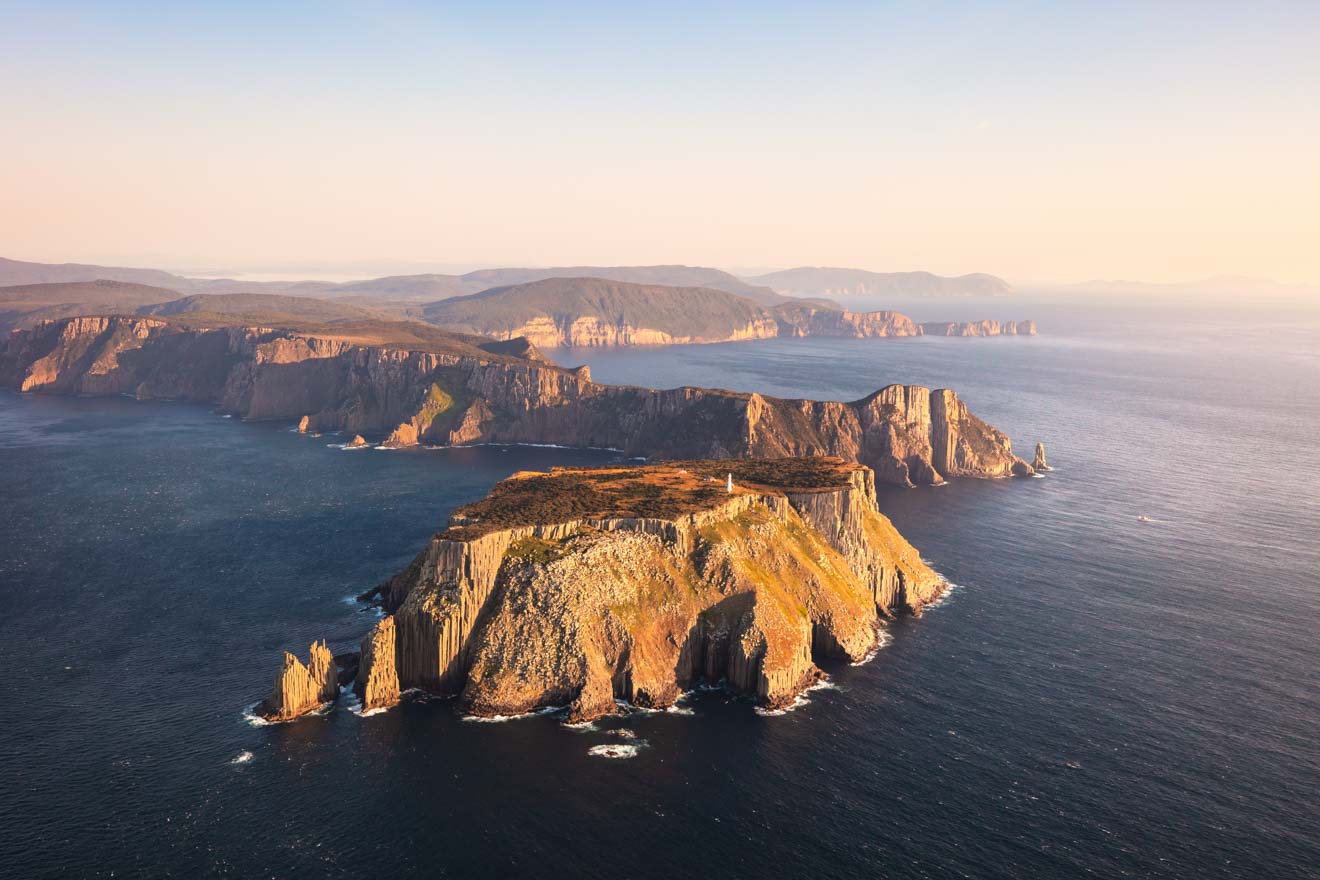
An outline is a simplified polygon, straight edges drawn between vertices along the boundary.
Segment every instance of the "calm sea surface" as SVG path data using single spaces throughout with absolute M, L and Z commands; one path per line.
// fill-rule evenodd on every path
M 689 713 L 633 716 L 576 732 L 545 716 L 492 724 L 461 720 L 449 702 L 414 703 L 365 719 L 344 708 L 284 726 L 252 726 L 243 710 L 268 690 L 282 651 L 325 637 L 335 651 L 353 647 L 375 617 L 350 599 L 404 566 L 449 513 L 516 469 L 609 462 L 611 453 L 502 447 L 395 452 L 342 450 L 278 424 L 241 423 L 193 406 L 0 394 L 0 635 L 6 721 L 0 743 L 0 877 L 690 877 L 1320 877 L 1320 308 L 1201 310 L 1133 303 L 1120 307 L 1021 301 L 900 304 L 917 318 L 1036 317 L 1043 335 L 1033 339 L 769 342 L 600 353 L 554 352 L 564 363 L 590 362 L 597 380 L 664 386 L 691 383 L 798 396 L 854 399 L 892 381 L 956 388 L 976 413 L 1010 433 L 1022 454 L 1044 439 L 1055 471 L 1043 479 L 956 482 L 946 488 L 882 491 L 881 506 L 956 588 L 926 617 L 891 625 L 892 643 L 866 666 L 831 668 L 834 685 L 793 713 L 769 718 L 720 692 L 693 697 Z M 644 742 L 631 760 L 589 756 L 621 726 Z

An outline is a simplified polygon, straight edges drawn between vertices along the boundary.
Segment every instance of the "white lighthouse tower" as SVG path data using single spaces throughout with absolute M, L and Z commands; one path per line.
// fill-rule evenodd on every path
M 729 472 L 727 480 L 727 493 L 732 494 L 734 488 L 731 471 Z

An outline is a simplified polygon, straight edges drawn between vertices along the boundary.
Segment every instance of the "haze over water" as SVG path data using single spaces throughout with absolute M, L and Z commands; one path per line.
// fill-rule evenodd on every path
M 956 481 L 945 488 L 881 491 L 881 508 L 957 588 L 923 619 L 893 623 L 891 644 L 866 666 L 829 668 L 835 685 L 790 714 L 769 718 L 718 692 L 691 699 L 692 714 L 637 715 L 574 732 L 546 715 L 494 725 L 460 720 L 449 702 L 411 703 L 366 719 L 347 709 L 279 726 L 251 726 L 242 711 L 269 690 L 280 653 L 325 636 L 336 652 L 354 647 L 375 613 L 347 600 L 404 567 L 450 512 L 516 469 L 611 461 L 611 453 L 519 448 L 347 452 L 273 424 L 246 424 L 185 405 L 0 395 L 0 580 L 8 604 L 0 623 L 9 721 L 0 756 L 9 776 L 0 793 L 0 876 L 491 876 L 676 877 L 718 871 L 732 877 L 1314 877 L 1320 861 L 1320 645 L 1320 309 L 1069 304 L 1024 298 L 896 305 L 918 319 L 1035 317 L 1043 335 L 1033 339 L 789 340 L 645 350 L 553 353 L 565 363 L 590 362 L 596 380 L 666 386 L 689 383 L 796 396 L 855 399 L 893 381 L 954 388 L 977 414 L 1009 433 L 1021 455 L 1042 438 L 1056 471 L 1036 480 Z M 619 726 L 634 730 L 643 746 L 627 761 L 587 755 Z

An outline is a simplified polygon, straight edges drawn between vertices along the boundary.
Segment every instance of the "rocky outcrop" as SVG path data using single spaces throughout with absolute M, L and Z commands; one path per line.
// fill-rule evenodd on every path
M 308 433 L 310 429 L 310 415 L 303 415 L 299 421 L 297 427 L 298 433 Z
M 346 445 L 346 447 L 352 449 L 365 448 L 369 445 L 367 440 L 362 435 L 358 434 L 353 437 Z
M 919 610 L 939 596 L 944 584 L 877 509 L 871 470 L 834 459 L 677 462 L 656 466 L 519 474 L 497 486 L 486 500 L 462 509 L 411 565 L 380 592 L 388 615 L 364 641 L 358 683 L 365 707 L 379 708 L 408 688 L 458 697 L 464 710 L 479 715 L 515 715 L 545 706 L 567 706 L 571 719 L 584 720 L 616 711 L 616 698 L 649 707 L 667 707 L 697 681 L 722 682 L 768 706 L 784 706 L 820 675 L 816 661 L 830 657 L 858 660 L 875 647 L 881 617 Z M 727 492 L 723 479 L 732 471 L 735 489 Z
M 1044 442 L 1039 442 L 1036 444 L 1034 457 L 1032 465 L 1033 470 L 1040 472 L 1049 471 L 1053 469 L 1048 465 L 1046 457 Z
M 277 676 L 272 694 L 258 705 L 256 713 L 270 721 L 286 721 L 315 710 L 337 698 L 339 691 L 337 668 L 330 652 L 323 641 L 310 645 L 308 665 L 304 666 L 295 655 L 285 652 L 281 669 Z
M 974 337 L 1019 335 L 1032 336 L 1037 335 L 1037 327 L 1033 320 L 1009 321 L 982 320 L 970 322 L 924 322 L 919 325 L 922 335 L 939 336 Z
M 853 312 L 845 310 L 821 307 L 805 303 L 788 303 L 773 310 L 778 326 L 778 336 L 794 338 L 818 337 L 861 338 L 906 337 L 921 335 L 921 327 L 906 316 L 894 311 Z
M 396 644 L 396 630 L 393 618 L 385 617 L 364 638 L 362 642 L 357 677 L 354 687 L 361 701 L 363 711 L 368 712 L 387 707 L 397 702 L 400 696 L 399 679 L 395 664 Z
M 1031 473 L 1031 467 L 1013 454 L 1007 437 L 969 412 L 953 391 L 894 384 L 854 402 L 793 400 L 691 387 L 663 390 L 595 384 L 585 368 L 565 369 L 536 358 L 482 350 L 463 338 L 443 348 L 363 343 L 349 338 L 253 328 L 189 329 L 157 319 L 112 317 L 70 319 L 12 333 L 0 353 L 0 383 L 18 390 L 212 401 L 223 411 L 251 419 L 292 419 L 313 432 L 333 431 L 384 438 L 391 446 L 532 443 L 618 448 L 630 455 L 663 458 L 714 458 L 834 455 L 871 466 L 881 481 L 902 485 L 937 484 L 953 476 L 998 477 Z M 510 351 L 536 349 L 497 342 Z

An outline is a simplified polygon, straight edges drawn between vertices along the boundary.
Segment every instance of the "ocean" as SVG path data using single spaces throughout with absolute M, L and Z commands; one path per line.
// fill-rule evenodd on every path
M 892 382 L 953 387 L 979 416 L 1006 431 L 1024 457 L 1042 439 L 1055 470 L 1040 479 L 958 480 L 943 488 L 881 489 L 880 506 L 954 587 L 925 617 L 892 623 L 887 646 L 868 664 L 829 666 L 831 681 L 793 712 L 770 716 L 721 691 L 693 695 L 682 712 L 636 714 L 570 730 L 548 714 L 493 724 L 463 720 L 449 701 L 412 702 L 364 719 L 348 707 L 285 725 L 256 725 L 244 711 L 269 691 L 281 654 L 325 637 L 334 651 L 353 648 L 376 614 L 352 598 L 401 569 L 454 509 L 516 470 L 614 461 L 612 452 L 497 446 L 439 450 L 341 450 L 342 438 L 299 436 L 285 423 L 246 423 L 185 404 L 0 394 L 0 634 L 7 713 L 0 749 L 0 877 L 488 877 L 1009 878 L 1035 877 L 1320 878 L 1320 308 L 1316 304 L 1204 306 L 1127 299 L 1106 304 L 1046 297 L 892 304 L 919 319 L 1036 318 L 1039 338 L 773 341 L 657 349 L 551 352 L 564 364 L 590 363 L 596 380 L 667 387 L 688 383 L 795 396 L 854 399 Z M 607 744 L 636 746 L 631 758 L 592 754 Z

